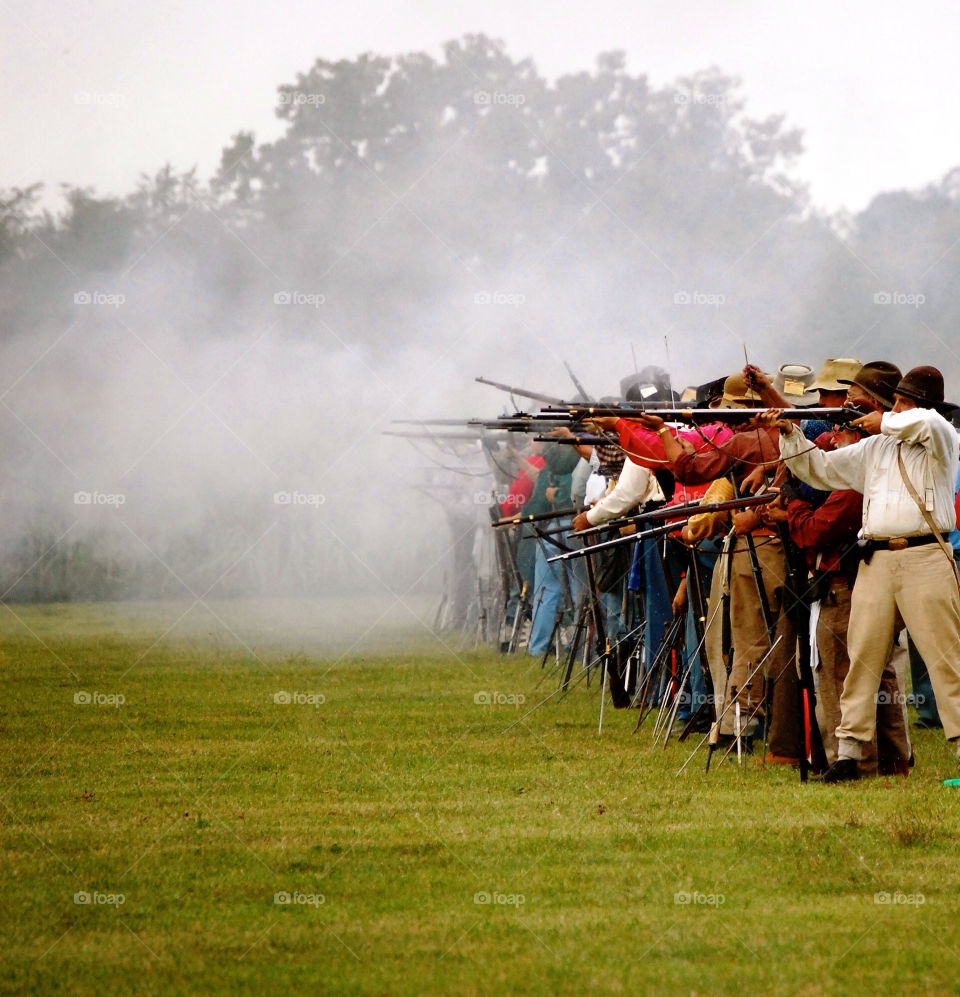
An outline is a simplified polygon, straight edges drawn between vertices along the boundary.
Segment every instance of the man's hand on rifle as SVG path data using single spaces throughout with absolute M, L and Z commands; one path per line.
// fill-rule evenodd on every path
M 754 423 L 763 428 L 777 428 L 783 436 L 787 436 L 791 435 L 795 428 L 793 422 L 781 418 L 782 413 L 780 409 L 770 409 L 760 413 L 754 418 Z
M 584 421 L 585 426 L 590 430 L 599 434 L 614 431 L 618 420 L 616 417 L 592 417 Z
M 758 465 L 745 476 L 741 483 L 740 489 L 742 494 L 756 494 L 762 491 L 766 488 L 765 465 Z
M 785 496 L 780 495 L 777 499 L 758 507 L 758 514 L 764 525 L 771 526 L 775 526 L 779 524 L 788 522 L 788 517 L 785 502 Z
M 587 516 L 586 512 L 578 513 L 573 520 L 572 527 L 573 531 L 580 531 L 586 529 L 591 526 Z
M 742 535 L 751 532 L 762 525 L 759 515 L 753 508 L 747 508 L 733 513 L 732 520 L 734 530 L 737 535 Z
M 871 435 L 879 435 L 881 428 L 882 412 L 871 412 L 851 422 L 850 425 L 864 430 Z
M 657 432 L 664 427 L 665 423 L 663 419 L 648 412 L 644 412 L 636 418 L 632 420 L 645 429 L 653 432 Z

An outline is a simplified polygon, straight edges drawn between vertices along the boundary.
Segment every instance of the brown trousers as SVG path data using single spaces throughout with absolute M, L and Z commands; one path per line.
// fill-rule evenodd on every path
M 876 722 L 876 704 L 882 675 L 892 650 L 898 620 L 901 616 L 929 670 L 946 737 L 951 740 L 960 737 L 960 593 L 953 567 L 937 543 L 895 551 L 875 551 L 870 564 L 861 564 L 852 597 L 848 633 L 850 665 L 840 700 L 841 717 L 835 736 L 864 743 L 872 740 Z

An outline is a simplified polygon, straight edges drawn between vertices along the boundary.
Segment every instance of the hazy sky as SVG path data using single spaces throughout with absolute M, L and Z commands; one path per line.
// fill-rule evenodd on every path
M 597 0 L 589 5 L 549 3 L 544 0 L 402 0 L 387 2 L 314 3 L 306 0 L 157 2 L 140 6 L 116 0 L 0 0 L 2 90 L 0 186 L 69 182 L 93 186 L 102 193 L 127 193 L 141 171 L 153 172 L 169 159 L 178 170 L 198 165 L 202 179 L 210 175 L 232 133 L 251 128 L 261 141 L 277 136 L 276 87 L 308 68 L 316 58 L 353 58 L 359 53 L 438 52 L 441 42 L 478 31 L 506 40 L 512 57 L 531 56 L 547 76 L 593 67 L 597 52 L 624 48 L 630 71 L 646 73 L 655 85 L 712 65 L 741 78 L 749 112 L 755 116 L 781 111 L 805 133 L 806 151 L 797 175 L 810 185 L 816 206 L 860 210 L 878 190 L 922 186 L 960 163 L 960 129 L 955 104 L 960 87 L 960 4 L 954 0 L 885 0 L 760 2 L 756 0 Z

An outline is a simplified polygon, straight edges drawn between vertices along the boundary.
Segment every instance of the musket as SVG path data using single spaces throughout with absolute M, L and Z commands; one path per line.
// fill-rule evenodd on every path
M 581 548 L 570 550 L 546 559 L 550 562 L 574 559 L 597 553 L 614 547 L 632 543 L 636 543 L 647 538 L 656 537 L 669 533 L 677 529 L 677 524 L 669 523 L 641 532 L 622 536 Z
M 551 429 L 571 426 L 571 421 L 565 418 L 549 417 L 542 417 L 538 414 L 529 414 L 520 412 L 512 416 L 505 416 L 487 420 L 477 419 L 462 420 L 454 424 L 486 430 L 503 430 L 516 433 L 543 433 Z
M 770 409 L 760 408 L 727 408 L 703 409 L 681 408 L 650 408 L 649 414 L 655 414 L 668 423 L 684 423 L 706 425 L 716 423 L 734 424 L 748 421 Z M 565 416 L 575 422 L 597 418 L 622 418 L 626 420 L 640 419 L 649 412 L 641 409 L 611 406 L 568 405 L 558 406 L 547 405 L 532 418 L 539 419 L 557 419 Z M 862 417 L 864 413 L 850 407 L 811 407 L 778 410 L 780 418 L 788 420 L 817 420 L 839 424 L 844 424 Z
M 580 538 L 615 528 L 662 519 L 687 518 L 698 513 L 706 513 L 745 508 L 766 503 L 777 497 L 779 492 L 766 491 L 753 495 L 704 505 L 694 502 L 673 506 L 662 506 L 656 509 L 630 516 L 617 518 L 601 524 L 570 533 L 570 538 Z
M 494 387 L 505 392 L 548 404 L 557 405 L 561 406 L 565 404 L 564 400 L 555 397 L 535 392 L 519 387 L 512 386 L 480 377 L 476 377 L 475 381 L 479 383 Z
M 510 527 L 524 524 L 548 521 L 552 519 L 575 516 L 584 510 L 580 508 L 569 508 L 560 510 L 507 517 L 496 520 L 491 524 L 495 527 Z
M 800 759 L 800 782 L 806 782 L 810 769 L 816 776 L 827 769 L 827 760 L 819 725 L 815 715 L 817 701 L 810 659 L 810 621 L 809 610 L 811 586 L 807 584 L 807 567 L 804 554 L 793 541 L 786 523 L 777 523 L 777 530 L 784 546 L 785 572 L 782 610 L 795 625 L 797 637 L 795 650 L 800 691 L 799 712 L 804 741 Z
M 380 435 L 410 439 L 467 441 L 477 443 L 480 439 L 480 434 L 468 431 L 458 432 L 445 431 L 441 432 L 387 431 L 382 431 Z
M 578 434 L 580 435 L 554 437 L 552 436 L 533 436 L 534 442 L 546 442 L 582 446 L 610 445 L 619 446 L 618 442 L 607 437 L 590 434 Z
M 461 419 L 451 419 L 446 418 L 442 419 L 397 419 L 391 420 L 391 424 L 402 425 L 427 426 L 453 426 L 462 427 L 467 424 L 467 420 Z
M 577 391 L 588 401 L 592 400 L 590 395 L 585 390 L 583 386 L 576 376 L 568 363 L 564 360 L 564 365 Z

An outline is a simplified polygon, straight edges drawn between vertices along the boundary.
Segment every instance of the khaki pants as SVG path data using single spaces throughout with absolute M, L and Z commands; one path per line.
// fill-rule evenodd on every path
M 738 537 L 731 552 L 730 579 L 733 662 L 728 684 L 723 662 L 721 643 L 722 611 L 718 612 L 708 628 L 705 644 L 716 698 L 716 715 L 723 713 L 732 697 L 732 689 L 736 688 L 743 724 L 751 715 L 763 720 L 762 702 L 764 669 L 778 675 L 783 663 L 772 660 L 780 654 L 768 656 L 765 668 L 757 671 L 748 682 L 748 677 L 768 652 L 770 645 L 745 537 Z M 775 622 L 779 616 L 780 593 L 783 583 L 783 549 L 780 540 L 758 535 L 754 540 L 772 617 Z M 709 601 L 710 611 L 720 605 L 726 569 L 726 556 L 720 556 L 715 566 Z M 721 732 L 728 735 L 734 733 L 734 707 L 730 706 L 721 720 Z M 778 651 L 784 650 L 782 641 Z
M 882 674 L 892 651 L 899 614 L 928 667 L 946 737 L 951 740 L 960 737 L 960 595 L 953 567 L 937 543 L 896 551 L 875 551 L 870 564 L 861 564 L 852 597 L 848 635 L 850 666 L 840 700 L 841 719 L 836 731 L 836 737 L 867 743 L 873 738 L 876 722 L 876 704 Z
M 840 699 L 850 665 L 847 643 L 852 591 L 845 583 L 834 583 L 822 600 L 816 636 L 820 662 L 818 713 L 822 717 L 821 730 L 828 762 L 836 762 L 838 742 L 835 731 L 841 720 Z M 875 707 L 877 734 L 870 744 L 863 747 L 860 766 L 861 774 L 868 775 L 876 774 L 878 759 L 885 764 L 903 763 L 908 760 L 911 749 L 903 708 L 904 697 L 892 662 L 888 659 L 883 670 Z

